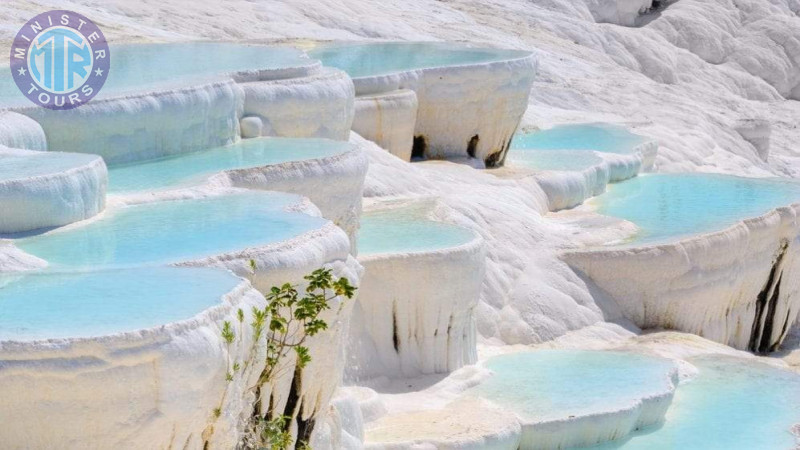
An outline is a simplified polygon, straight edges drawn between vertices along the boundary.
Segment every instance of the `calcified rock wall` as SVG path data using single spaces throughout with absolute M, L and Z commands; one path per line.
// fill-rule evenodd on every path
M 411 160 L 418 105 L 417 97 L 414 91 L 405 89 L 380 94 L 366 95 L 357 97 L 355 103 L 355 114 L 352 129 L 361 136 L 374 142 L 402 160 L 407 161 Z
M 104 210 L 106 197 L 105 193 L 108 180 L 107 170 L 102 158 L 85 155 L 73 155 L 77 158 L 74 167 L 25 177 L 0 180 L 0 233 L 14 233 L 64 225 L 92 217 Z M 0 146 L 0 163 L 4 157 L 22 157 L 47 156 L 47 153 L 34 151 L 11 149 Z M 37 158 L 46 165 L 47 158 Z
M 404 89 L 411 89 L 417 94 L 418 106 L 415 130 L 415 153 L 431 158 L 472 157 L 480 159 L 488 168 L 502 165 L 511 140 L 527 107 L 536 67 L 534 56 L 521 53 L 518 59 L 466 65 L 425 69 L 353 79 L 358 96 Z
M 800 312 L 800 204 L 777 209 L 763 216 L 741 222 L 723 231 L 689 238 L 670 244 L 629 248 L 575 251 L 564 254 L 565 260 L 612 297 L 621 308 L 624 315 L 642 328 L 664 327 L 692 333 L 741 349 L 763 352 L 775 350 L 783 340 Z
M 354 354 L 352 367 L 348 368 L 348 377 L 403 376 L 449 372 L 476 361 L 476 333 L 474 319 L 474 309 L 477 305 L 485 268 L 485 252 L 483 239 L 476 237 L 472 242 L 453 248 L 427 252 L 363 256 L 359 259 L 365 270 L 354 317 L 349 349 Z
M 9 111 L 0 111 L 0 146 L 6 146 L 12 148 L 35 150 L 47 150 L 47 141 L 44 131 L 37 122 L 24 115 Z
M 204 85 L 167 91 L 141 94 L 124 97 L 95 100 L 79 108 L 66 111 L 53 111 L 42 108 L 22 108 L 17 111 L 36 120 L 42 126 L 50 144 L 50 150 L 90 153 L 102 156 L 108 164 L 135 161 L 208 148 L 232 143 L 240 136 L 238 119 L 243 103 L 243 92 L 232 80 Z
M 354 88 L 351 80 L 344 72 L 331 68 L 316 68 L 304 76 L 295 78 L 261 81 L 245 82 L 241 84 L 245 94 L 243 115 L 261 118 L 262 124 L 261 136 L 298 137 L 315 137 L 342 140 L 348 139 L 353 117 Z

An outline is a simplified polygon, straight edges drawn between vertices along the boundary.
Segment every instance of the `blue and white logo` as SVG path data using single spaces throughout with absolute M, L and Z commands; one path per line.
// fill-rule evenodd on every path
M 107 42 L 101 30 L 87 18 L 75 12 L 63 10 L 55 10 L 40 14 L 27 22 L 20 30 L 15 38 L 11 51 L 11 71 L 17 85 L 24 95 L 36 104 L 51 109 L 61 110 L 75 108 L 84 104 L 96 95 L 105 82 L 110 66 L 110 54 Z

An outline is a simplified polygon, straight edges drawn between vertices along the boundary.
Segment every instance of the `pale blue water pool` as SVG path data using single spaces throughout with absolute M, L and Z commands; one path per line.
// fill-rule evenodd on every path
M 641 229 L 634 240 L 638 242 L 655 242 L 683 236 L 721 230 L 743 219 L 758 217 L 776 207 L 789 205 L 800 201 L 800 183 L 770 179 L 758 179 L 706 174 L 647 174 L 621 183 L 610 185 L 607 192 L 589 201 L 601 214 L 622 218 L 634 223 Z
M 543 421 L 565 419 L 570 416 L 615 411 L 618 407 L 632 405 L 643 397 L 665 392 L 671 384 L 670 374 L 675 366 L 669 360 L 631 353 L 599 351 L 567 350 L 539 350 L 503 355 L 491 358 L 484 365 L 495 373 L 483 383 L 468 391 L 468 395 L 477 395 L 509 409 L 529 420 Z
M 57 174 L 75 168 L 84 166 L 97 159 L 97 156 L 88 154 L 53 152 L 25 152 L 25 154 L 16 155 L 0 155 L 0 181 L 15 180 L 38 176 Z
M 119 166 L 114 166 L 109 169 L 109 192 L 118 192 L 159 189 L 200 183 L 211 175 L 226 170 L 256 167 L 287 162 L 321 158 L 343 153 L 351 149 L 350 143 L 320 139 L 256 138 L 244 140 L 232 145 L 201 151 Z
M 346 43 L 321 45 L 307 52 L 311 58 L 318 59 L 325 65 L 335 67 L 345 71 L 353 78 L 368 77 L 418 69 L 474 64 L 521 58 L 530 53 L 516 50 L 469 47 L 463 44 L 427 42 L 382 42 L 380 43 Z
M 796 438 L 789 432 L 793 425 L 800 422 L 800 378 L 798 374 L 735 358 L 718 356 L 697 358 L 689 361 L 701 370 L 696 379 L 679 386 L 663 426 L 633 433 L 629 438 L 590 448 L 597 450 L 626 449 L 626 450 L 790 450 L 797 447 Z
M 268 244 L 289 239 L 303 233 L 320 227 L 326 223 L 324 219 L 294 212 L 285 212 L 284 208 L 297 202 L 298 196 L 271 192 L 249 192 L 196 200 L 167 201 L 126 207 L 106 212 L 106 216 L 66 230 L 56 230 L 36 236 L 14 239 L 14 243 L 23 250 L 48 261 L 56 267 L 92 267 L 174 263 Z
M 646 141 L 644 137 L 632 133 L 623 127 L 609 124 L 576 124 L 572 125 L 562 125 L 539 131 L 524 133 L 517 133 L 512 141 L 511 148 L 513 153 L 522 150 L 590 150 L 609 153 L 630 153 L 632 149 Z
M 554 171 L 581 171 L 600 164 L 603 162 L 601 157 L 591 151 L 553 150 L 519 151 L 509 153 L 507 159 L 511 166 L 521 166 L 528 167 L 539 170 Z
M 307 66 L 315 63 L 300 51 L 292 48 L 234 43 L 210 42 L 187 42 L 185 43 L 153 44 L 110 44 L 111 68 L 107 80 L 98 97 L 104 97 L 144 90 L 162 85 L 169 86 L 185 85 L 194 81 L 206 81 L 224 74 L 252 70 Z M 10 74 L 8 67 L 2 67 L 4 76 L 0 78 L 0 104 L 14 105 L 21 104 L 26 106 L 30 104 L 19 91 Z
M 36 272 L 0 275 L 0 340 L 26 341 L 53 338 L 90 337 L 159 326 L 171 322 L 187 319 L 208 308 L 220 303 L 223 296 L 242 281 L 229 272 L 217 269 L 198 268 L 149 267 L 143 268 L 71 273 Z
M 362 217 L 358 237 L 358 247 L 360 255 L 391 253 L 420 252 L 437 250 L 455 247 L 469 242 L 475 239 L 475 234 L 470 230 L 446 223 L 432 221 L 424 217 L 423 209 L 412 206 L 365 213 Z

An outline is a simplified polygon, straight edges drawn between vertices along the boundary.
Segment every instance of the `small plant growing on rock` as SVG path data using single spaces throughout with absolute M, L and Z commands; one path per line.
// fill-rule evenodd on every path
M 298 291 L 298 286 L 287 283 L 280 286 L 273 286 L 265 295 L 266 305 L 262 308 L 253 308 L 251 314 L 252 343 L 244 361 L 231 363 L 230 357 L 231 347 L 243 331 L 244 313 L 240 308 L 237 312 L 238 334 L 229 321 L 223 323 L 221 334 L 228 350 L 226 379 L 231 382 L 234 374 L 240 371 L 245 377 L 255 365 L 256 358 L 264 357 L 265 365 L 252 389 L 256 399 L 250 419 L 245 428 L 245 436 L 240 447 L 247 449 L 284 450 L 292 446 L 293 438 L 290 431 L 293 418 L 299 413 L 300 401 L 299 396 L 302 371 L 312 359 L 306 343 L 307 339 L 327 329 L 328 325 L 319 315 L 330 308 L 330 302 L 337 297 L 352 299 L 356 290 L 345 277 L 334 279 L 330 269 L 319 269 L 304 277 L 306 288 Z M 261 404 L 261 386 L 272 385 L 286 370 L 293 370 L 292 386 L 285 407 L 280 411 L 269 396 L 270 403 L 265 410 Z M 313 419 L 308 421 L 297 421 L 297 431 L 296 450 L 309 448 L 307 442 L 313 428 Z M 256 262 L 250 261 L 251 270 L 256 271 Z M 218 407 L 214 412 L 214 417 L 218 417 L 221 411 Z M 264 352 L 259 351 L 263 344 Z

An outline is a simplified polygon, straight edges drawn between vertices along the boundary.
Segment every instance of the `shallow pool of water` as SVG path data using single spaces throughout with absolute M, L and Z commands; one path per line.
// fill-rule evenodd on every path
M 592 151 L 553 150 L 519 151 L 515 151 L 508 154 L 507 161 L 510 166 L 522 166 L 532 168 L 537 170 L 556 171 L 582 171 L 591 167 L 599 165 L 603 162 L 602 158 Z
M 571 416 L 614 411 L 622 407 L 628 407 L 644 397 L 665 392 L 672 383 L 670 376 L 674 366 L 669 360 L 632 353 L 599 351 L 559 350 L 538 350 L 538 351 L 514 353 L 491 358 L 485 364 L 494 374 L 487 381 L 468 391 L 468 395 L 477 395 L 511 410 L 527 420 L 543 421 L 566 419 Z
M 796 438 L 789 432 L 793 425 L 800 422 L 800 375 L 754 362 L 746 362 L 739 358 L 717 356 L 697 358 L 689 361 L 699 368 L 699 375 L 691 382 L 680 385 L 662 426 L 637 432 L 624 440 L 591 447 L 596 450 L 624 449 L 629 450 L 746 450 L 789 450 L 797 447 Z
M 311 58 L 318 59 L 325 65 L 335 67 L 345 71 L 352 77 L 356 78 L 381 75 L 418 69 L 484 63 L 519 58 L 530 53 L 515 50 L 484 48 L 473 48 L 462 44 L 426 42 L 389 42 L 387 43 L 360 43 L 321 45 L 307 52 Z
M 655 242 L 688 235 L 721 230 L 743 219 L 758 217 L 776 207 L 789 205 L 800 201 L 800 184 L 776 179 L 758 179 L 706 174 L 653 174 L 640 176 L 624 182 L 610 185 L 607 192 L 589 201 L 599 213 L 625 219 L 636 224 L 641 229 L 635 238 L 635 242 Z
M 57 174 L 71 169 L 81 167 L 86 165 L 97 159 L 95 155 L 71 153 L 51 152 L 25 152 L 24 154 L 16 155 L 0 155 L 0 181 L 17 180 L 31 177 Z
M 624 127 L 608 124 L 574 124 L 570 125 L 562 125 L 543 130 L 524 133 L 517 133 L 512 141 L 510 155 L 520 151 L 533 150 L 591 150 L 609 153 L 629 153 L 637 146 L 646 141 L 644 137 L 632 133 Z
M 57 267 L 73 267 L 122 266 L 155 263 L 174 263 L 283 241 L 322 226 L 326 221 L 321 218 L 283 210 L 289 205 L 295 204 L 299 197 L 293 195 L 270 192 L 249 192 L 247 193 L 192 200 L 168 201 L 131 206 L 109 211 L 102 217 L 83 224 L 30 237 L 14 239 L 14 243 L 23 250 L 46 260 Z
M 189 318 L 205 309 L 220 303 L 223 296 L 242 281 L 226 270 L 198 268 L 150 267 L 145 268 L 69 273 L 55 273 L 48 271 L 0 275 L 0 340 L 26 341 L 52 338 L 89 337 L 153 327 Z
M 159 189 L 196 184 L 221 171 L 257 167 L 287 162 L 321 158 L 343 153 L 351 149 L 350 143 L 320 139 L 256 138 L 244 140 L 232 145 L 197 152 L 178 155 L 147 161 L 111 167 L 109 171 L 109 192 L 118 192 Z
M 469 242 L 475 238 L 475 234 L 470 230 L 449 224 L 430 220 L 424 217 L 424 209 L 412 206 L 371 212 L 366 213 L 362 216 L 361 225 L 358 235 L 358 247 L 360 255 L 390 253 L 423 252 L 455 247 Z
M 107 80 L 100 93 L 98 98 L 163 87 L 185 86 L 193 82 L 204 82 L 218 77 L 223 74 L 252 70 L 307 66 L 315 62 L 294 48 L 217 42 L 187 42 L 185 43 L 151 44 L 110 44 L 111 66 Z M 11 76 L 0 80 L 0 104 L 16 105 L 21 104 L 26 106 L 31 104 L 19 91 Z

